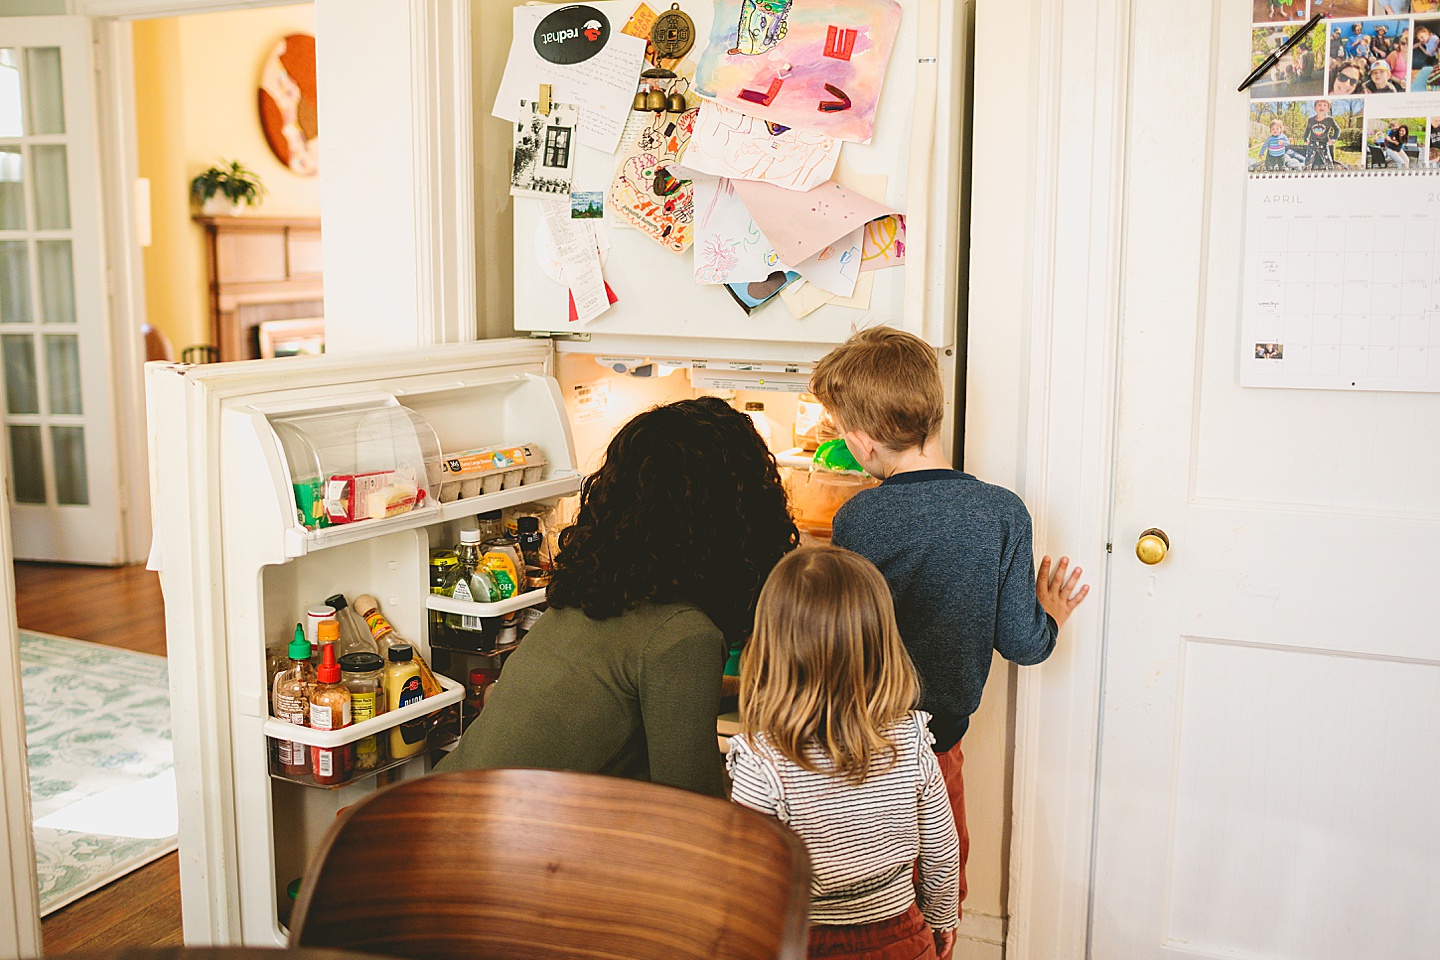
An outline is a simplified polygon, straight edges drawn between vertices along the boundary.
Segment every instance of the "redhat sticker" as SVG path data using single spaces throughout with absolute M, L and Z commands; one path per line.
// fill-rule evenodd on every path
M 587 5 L 573 5 L 561 8 L 545 17 L 536 28 L 534 35 L 534 46 L 539 56 L 550 62 L 560 64 L 577 64 L 589 59 L 603 49 L 610 35 L 610 22 L 600 10 Z

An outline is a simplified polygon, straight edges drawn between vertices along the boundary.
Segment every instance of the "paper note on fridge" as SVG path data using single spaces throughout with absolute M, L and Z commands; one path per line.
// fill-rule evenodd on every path
M 514 9 L 512 45 L 491 115 L 518 123 L 520 100 L 534 100 L 541 84 L 550 84 L 553 100 L 580 105 L 579 142 L 612 154 L 617 149 L 625 122 L 629 116 L 645 54 L 646 40 L 619 32 L 635 7 L 619 2 L 603 2 L 591 4 L 522 6 Z
M 601 264 L 592 224 L 588 221 L 571 219 L 568 199 L 547 198 L 540 200 L 544 217 L 556 255 L 570 289 L 576 313 L 576 321 L 584 325 L 610 308 L 609 292 L 601 272 Z
M 904 216 L 897 214 L 867 224 L 864 230 L 864 238 L 861 271 L 870 271 L 903 264 L 905 260 L 906 225 Z
M 683 159 L 686 167 L 699 172 L 732 179 L 760 181 L 795 190 L 808 190 L 830 179 L 839 156 L 842 141 L 821 133 L 798 129 L 786 129 L 778 134 L 764 121 L 710 101 L 701 104 L 695 130 Z
M 774 271 L 785 269 L 773 247 L 761 231 L 736 193 L 730 180 L 701 177 L 693 181 L 696 224 L 694 246 L 694 274 L 696 284 L 723 284 L 765 281 Z M 683 176 L 683 168 L 670 167 L 672 175 Z
M 864 230 L 863 226 L 825 246 L 821 251 L 791 268 L 811 284 L 839 297 L 847 298 L 853 295 L 861 270 L 861 258 Z
M 871 221 L 898 212 L 830 180 L 809 191 L 792 191 L 769 184 L 750 181 L 733 181 L 736 191 L 783 263 L 798 264 L 821 252 L 826 246 L 855 231 Z
M 865 142 L 872 136 L 880 93 L 901 17 L 901 5 L 893 0 L 715 0 L 712 28 L 696 74 L 698 95 L 783 126 L 821 132 L 841 139 Z

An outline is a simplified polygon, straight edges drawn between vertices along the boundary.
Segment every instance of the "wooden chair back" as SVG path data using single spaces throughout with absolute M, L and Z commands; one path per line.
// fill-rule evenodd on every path
M 174 351 L 171 342 L 164 332 L 147 323 L 141 325 L 146 361 L 174 361 Z
M 357 805 L 331 827 L 306 874 L 290 930 L 289 945 L 338 947 L 418 960 L 553 960 L 557 958 L 636 960 L 803 960 L 807 950 L 810 868 L 804 845 L 793 832 L 767 817 L 733 803 L 651 783 L 595 775 L 539 770 L 484 770 L 429 775 L 379 791 Z

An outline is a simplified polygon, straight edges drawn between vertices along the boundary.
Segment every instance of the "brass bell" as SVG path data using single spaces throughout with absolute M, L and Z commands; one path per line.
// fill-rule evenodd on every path
M 666 110 L 666 97 L 665 93 L 659 90 L 652 90 L 647 94 L 646 105 L 646 109 L 656 113 Z
M 646 90 L 639 90 L 635 95 L 632 104 L 632 110 L 637 111 L 643 111 L 647 109 L 648 105 L 648 99 Z
M 666 106 L 667 111 L 671 113 L 683 113 L 687 108 L 687 103 L 684 95 L 677 92 L 673 92 L 667 97 Z

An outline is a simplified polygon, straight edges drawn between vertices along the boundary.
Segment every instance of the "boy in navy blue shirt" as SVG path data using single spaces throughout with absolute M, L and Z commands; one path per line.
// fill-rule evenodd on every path
M 1058 629 L 1088 593 L 1078 567 L 1067 575 L 1069 557 L 1042 559 L 1038 581 L 1034 573 L 1030 515 L 1016 494 L 952 468 L 942 451 L 943 392 L 935 351 L 917 337 L 889 327 L 875 327 L 856 334 L 817 363 L 810 385 L 856 459 L 883 484 L 855 496 L 838 511 L 833 522 L 833 543 L 863 555 L 879 568 L 892 590 L 900 633 L 923 682 L 921 708 L 932 715 L 930 725 L 961 839 L 960 896 L 964 900 L 968 833 L 965 827 L 961 742 L 971 715 L 979 705 L 994 651 L 1021 665 L 1038 664 L 1052 653 Z

